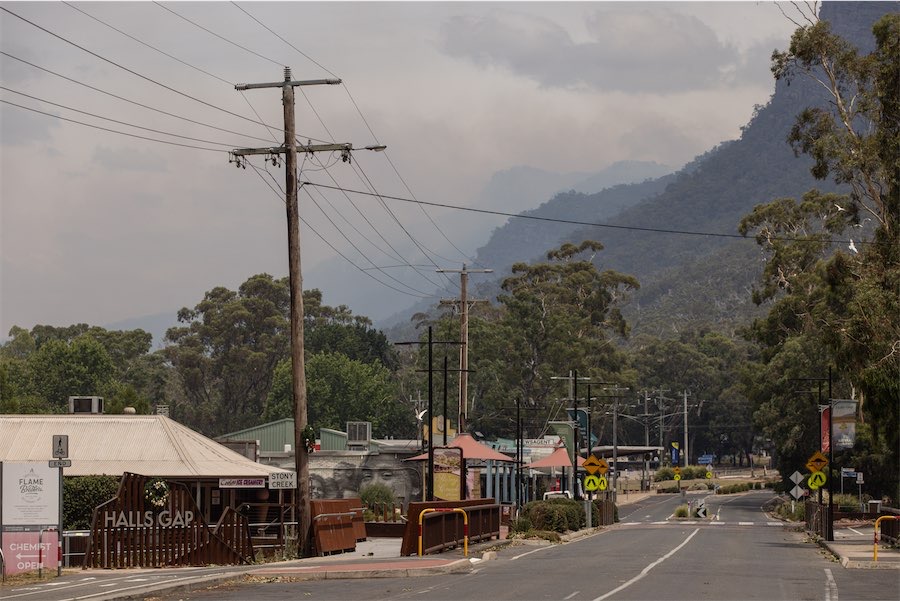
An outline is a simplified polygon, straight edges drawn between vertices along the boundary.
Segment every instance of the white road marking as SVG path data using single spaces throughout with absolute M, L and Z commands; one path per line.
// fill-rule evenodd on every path
M 622 522 L 619 524 L 625 526 L 630 525 L 638 525 L 642 523 L 640 522 Z
M 754 522 L 738 522 L 738 525 L 745 526 L 753 526 L 754 524 Z
M 124 581 L 126 582 L 144 582 L 148 580 L 150 580 L 146 578 L 133 578 L 135 579 L 130 579 Z
M 654 525 L 659 525 L 666 524 L 669 522 L 665 521 L 656 521 L 658 522 L 653 522 Z
M 723 525 L 727 524 L 725 522 L 717 521 L 713 521 L 709 523 L 711 524 L 709 525 Z
M 695 525 L 698 523 L 695 521 L 682 521 L 684 522 L 680 522 L 680 524 L 685 525 Z
M 647 566 L 635 577 L 603 595 L 594 599 L 593 601 L 602 601 L 614 595 L 642 579 L 655 567 L 676 553 L 682 548 L 687 545 L 690 541 L 701 529 L 697 528 L 680 544 L 666 554 Z
M 825 601 L 839 601 L 838 596 L 838 589 L 831 570 L 827 568 L 824 569 L 826 576 Z
M 550 549 L 553 547 L 549 545 L 547 546 L 538 547 L 538 548 L 510 558 L 510 561 L 513 561 L 519 558 L 529 555 L 533 553 Z
M 847 529 L 861 536 L 866 536 L 866 534 L 857 530 L 853 528 L 848 527 Z
M 564 601 L 567 601 L 575 596 L 581 592 L 579 591 L 575 591 L 569 595 L 565 597 L 564 596 Z
M 767 522 L 766 525 L 769 526 L 781 526 L 784 524 L 781 522 Z
M 97 586 L 102 587 L 109 587 L 116 586 L 116 583 L 108 583 L 106 584 L 100 584 Z

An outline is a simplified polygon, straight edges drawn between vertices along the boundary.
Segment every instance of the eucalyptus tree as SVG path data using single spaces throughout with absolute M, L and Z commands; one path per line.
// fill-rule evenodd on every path
M 809 107 L 799 115 L 788 139 L 797 153 L 807 154 L 815 161 L 811 172 L 819 179 L 832 178 L 850 190 L 845 194 L 824 194 L 812 189 L 799 200 L 786 197 L 755 208 L 740 224 L 741 233 L 753 235 L 768 255 L 762 285 L 754 292 L 754 301 L 770 305 L 769 315 L 753 324 L 750 335 L 765 346 L 763 353 L 764 370 L 790 356 L 800 363 L 806 376 L 824 376 L 826 365 L 834 365 L 838 377 L 861 402 L 863 424 L 855 453 L 862 465 L 872 465 L 870 484 L 876 489 L 898 497 L 898 460 L 900 408 L 900 280 L 900 72 L 900 14 L 883 16 L 874 26 L 875 51 L 865 55 L 830 30 L 829 23 L 810 17 L 810 24 L 796 29 L 788 51 L 773 53 L 772 69 L 775 77 L 789 79 L 800 75 L 813 78 L 826 93 L 827 105 Z M 797 415 L 791 406 L 800 402 L 783 387 L 777 400 L 770 398 L 757 413 L 761 423 L 772 436 L 784 428 L 778 413 Z M 798 436 L 791 436 L 788 443 L 779 439 L 783 456 L 790 455 Z M 824 349 L 825 357 L 795 351 L 799 344 L 807 349 Z M 815 423 L 802 426 L 815 429 Z

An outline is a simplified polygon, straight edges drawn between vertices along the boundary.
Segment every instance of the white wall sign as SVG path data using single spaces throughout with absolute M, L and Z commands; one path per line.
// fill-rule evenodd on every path
M 293 489 L 297 488 L 296 472 L 277 472 L 269 475 L 269 489 Z
M 2 462 L 2 512 L 3 526 L 34 526 L 57 525 L 59 521 L 59 471 L 49 467 L 47 461 L 41 462 Z
M 266 480 L 265 478 L 219 478 L 219 488 L 265 488 Z

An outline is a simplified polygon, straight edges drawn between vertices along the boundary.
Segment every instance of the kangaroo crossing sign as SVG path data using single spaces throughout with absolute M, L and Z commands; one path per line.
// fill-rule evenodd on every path
M 805 466 L 812 472 L 819 472 L 823 470 L 828 464 L 828 460 L 820 451 L 816 451 L 809 459 Z

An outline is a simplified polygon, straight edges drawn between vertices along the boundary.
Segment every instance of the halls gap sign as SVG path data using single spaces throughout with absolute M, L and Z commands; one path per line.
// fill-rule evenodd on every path
M 195 517 L 194 512 L 189 510 L 181 511 L 170 511 L 166 510 L 158 513 L 151 511 L 129 511 L 105 512 L 103 516 L 103 525 L 107 528 L 127 527 L 132 528 L 151 528 L 155 527 L 172 528 L 185 527 L 191 525 Z

